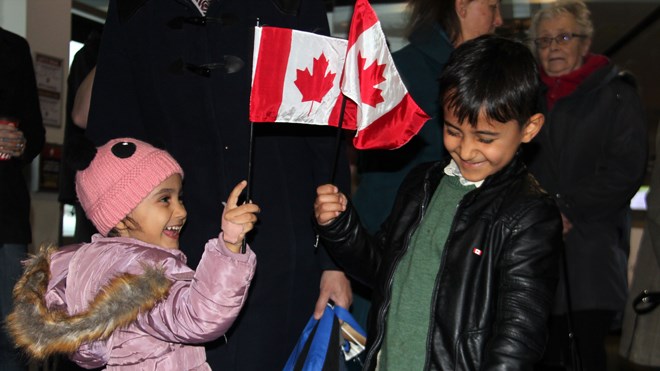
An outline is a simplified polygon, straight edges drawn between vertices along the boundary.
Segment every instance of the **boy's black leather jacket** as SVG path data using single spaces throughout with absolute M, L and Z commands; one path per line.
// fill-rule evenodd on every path
M 487 178 L 481 187 L 467 194 L 458 206 L 443 252 L 433 295 L 432 324 L 428 334 L 418 334 L 428 338 L 426 370 L 530 370 L 543 353 L 547 337 L 546 322 L 556 290 L 562 236 L 561 218 L 553 200 L 543 192 L 516 155 L 510 164 L 496 174 Z M 368 342 L 365 370 L 374 370 L 377 355 L 382 344 L 388 308 L 391 300 L 391 287 L 395 268 L 409 246 L 410 238 L 424 215 L 432 195 L 444 173 L 446 161 L 421 165 L 412 171 L 403 182 L 391 213 L 376 237 L 369 236 L 360 225 L 357 213 L 351 206 L 328 226 L 316 226 L 320 239 L 340 265 L 354 278 L 373 288 L 372 304 L 368 327 Z

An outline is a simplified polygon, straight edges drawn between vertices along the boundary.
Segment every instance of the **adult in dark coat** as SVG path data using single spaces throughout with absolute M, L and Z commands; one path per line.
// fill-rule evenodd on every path
M 328 24 L 323 3 L 319 0 L 282 1 L 270 0 L 212 0 L 204 18 L 193 0 L 111 0 L 103 33 L 92 98 L 87 134 L 98 144 L 118 135 L 138 137 L 165 147 L 179 161 L 185 172 L 184 191 L 188 219 L 180 244 L 194 267 L 199 261 L 204 240 L 219 233 L 217 209 L 236 183 L 247 177 L 249 125 L 248 114 L 254 27 L 256 23 L 328 34 Z M 252 199 L 261 206 L 260 222 L 248 241 L 260 260 L 243 313 L 223 340 L 208 347 L 208 362 L 215 369 L 240 370 L 281 370 L 308 318 L 316 308 L 322 310 L 328 297 L 344 307 L 350 305 L 350 287 L 346 277 L 327 260 L 319 259 L 322 251 L 314 248 L 315 236 L 310 225 L 315 186 L 329 180 L 334 154 L 334 132 L 301 125 L 256 124 Z M 348 168 L 345 156 L 341 156 L 338 181 L 348 187 Z
M 23 171 L 42 150 L 45 139 L 45 131 L 42 120 L 30 47 L 24 38 L 0 28 L 0 105 L 0 120 L 5 121 L 18 122 L 17 129 L 5 124 L 0 125 L 0 175 L 0 314 L 3 319 L 11 312 L 13 286 L 22 272 L 21 261 L 27 257 L 27 248 L 32 239 L 30 220 L 30 197 Z M 0 363 L 2 369 L 10 371 L 27 369 L 27 365 L 20 361 L 12 343 L 3 330 L 0 336 Z
M 646 313 L 637 314 L 634 308 L 634 302 L 644 290 L 657 296 L 660 291 L 660 156 L 660 131 L 657 131 L 655 144 L 656 154 L 651 177 L 650 189 L 646 199 L 647 205 L 647 217 L 634 269 L 629 296 L 625 308 L 619 352 L 624 357 L 634 363 L 649 367 L 660 367 L 660 306 Z M 645 309 L 651 307 L 646 304 L 639 302 L 639 307 Z
M 97 61 L 101 34 L 94 29 L 89 35 L 84 45 L 75 55 L 69 71 L 67 82 L 66 121 L 63 148 L 63 159 L 76 156 L 72 153 L 75 143 L 79 142 L 81 137 L 85 137 L 85 128 L 74 122 L 73 114 L 74 102 L 79 87 L 96 65 Z M 76 220 L 74 238 L 74 242 L 80 243 L 91 241 L 91 235 L 97 232 L 94 226 L 86 217 L 84 211 L 77 198 L 75 188 L 75 171 L 65 159 L 62 163 L 62 169 L 60 173 L 58 201 L 63 204 L 69 204 L 74 206 Z
M 641 184 L 646 169 L 646 125 L 642 103 L 631 77 L 623 73 L 606 57 L 588 52 L 593 31 L 588 8 L 582 1 L 568 0 L 555 3 L 534 15 L 530 31 L 534 44 L 533 48 L 540 62 L 543 89 L 540 104 L 546 116 L 546 124 L 527 150 L 530 169 L 545 189 L 554 196 L 563 218 L 568 284 L 560 282 L 555 304 L 548 350 L 546 354 L 547 363 L 558 363 L 565 359 L 567 295 L 564 289 L 569 288 L 578 347 L 585 370 L 606 370 L 606 357 L 604 339 L 623 311 L 627 295 L 627 259 L 629 247 L 630 214 L 629 203 Z

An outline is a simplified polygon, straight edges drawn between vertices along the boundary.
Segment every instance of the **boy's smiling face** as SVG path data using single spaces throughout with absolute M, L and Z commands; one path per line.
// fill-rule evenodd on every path
M 488 118 L 483 111 L 479 115 L 476 127 L 470 125 L 467 119 L 463 122 L 459 122 L 453 110 L 449 109 L 444 105 L 444 123 L 443 134 L 445 147 L 458 166 L 464 178 L 473 182 L 480 181 L 504 168 L 513 158 L 521 143 L 525 143 L 531 141 L 543 125 L 544 118 L 542 114 L 534 114 L 522 128 L 515 120 L 503 123 Z
M 128 216 L 132 220 L 120 221 L 116 228 L 122 237 L 130 237 L 165 248 L 179 249 L 179 233 L 185 222 L 187 214 L 181 197 L 182 181 L 180 174 L 173 174 L 160 184 L 144 199 L 138 205 Z

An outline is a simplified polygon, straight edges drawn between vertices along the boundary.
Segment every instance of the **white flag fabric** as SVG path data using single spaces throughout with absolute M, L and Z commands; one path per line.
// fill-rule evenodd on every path
M 340 106 L 340 80 L 348 41 L 290 29 L 271 27 L 255 27 L 252 90 L 250 100 L 250 121 L 255 122 L 285 122 L 337 126 Z
M 429 118 L 410 96 L 395 66 L 379 21 L 376 14 L 367 0 L 357 0 L 350 27 L 347 53 L 341 91 L 357 105 L 357 132 L 353 142 L 357 149 L 393 149 L 401 147 L 415 135 Z

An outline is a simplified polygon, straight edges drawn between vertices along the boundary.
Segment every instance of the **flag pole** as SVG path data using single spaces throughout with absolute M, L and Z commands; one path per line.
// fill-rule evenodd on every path
M 334 185 L 338 165 L 339 155 L 340 155 L 342 131 L 344 115 L 347 102 L 347 98 L 342 93 L 342 102 L 339 117 L 336 136 L 335 149 L 335 153 L 332 168 L 330 183 Z
M 247 176 L 246 199 L 246 203 L 252 203 L 252 170 L 254 147 L 254 122 L 250 120 L 249 143 L 248 153 Z M 247 236 L 245 236 L 242 242 L 240 252 L 241 254 L 245 254 L 246 250 L 246 240 Z M 258 17 L 256 20 L 256 26 L 259 27 L 260 25 L 260 20 Z
M 246 197 L 246 203 L 252 203 L 252 170 L 254 146 L 254 122 L 250 121 L 249 143 L 248 154 L 247 178 Z M 242 241 L 240 253 L 245 255 L 246 249 L 246 235 Z

